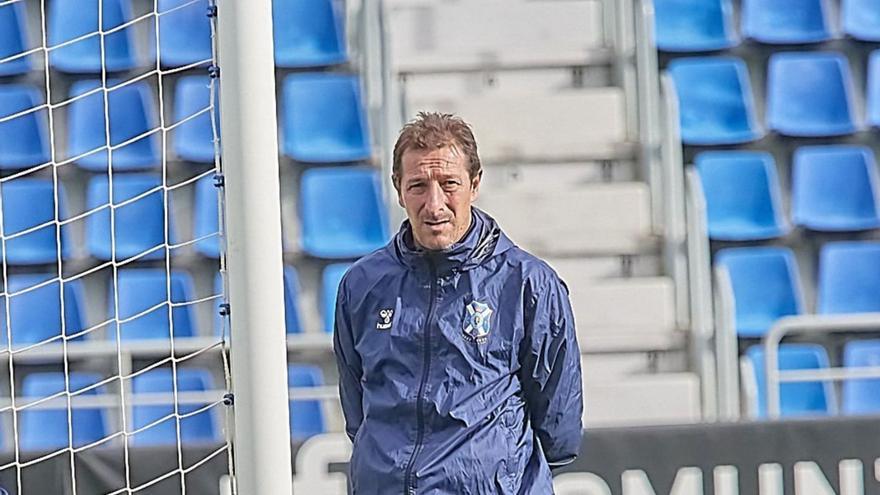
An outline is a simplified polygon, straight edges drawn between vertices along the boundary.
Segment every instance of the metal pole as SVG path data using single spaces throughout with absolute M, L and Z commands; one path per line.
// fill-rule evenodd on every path
M 292 494 L 292 484 L 283 298 L 279 172 L 273 47 L 272 3 L 268 0 L 218 0 L 218 11 L 222 144 L 226 202 L 226 238 L 232 342 L 231 355 L 235 413 L 234 456 L 237 492 L 243 495 L 262 494 Z

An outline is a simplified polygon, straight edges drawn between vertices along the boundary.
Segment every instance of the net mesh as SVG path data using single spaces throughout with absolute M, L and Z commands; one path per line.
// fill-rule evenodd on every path
M 228 319 L 222 316 L 225 290 L 222 229 L 222 177 L 217 116 L 216 8 L 207 0 L 0 0 L 0 246 L 2 253 L 0 360 L 5 361 L 0 376 L 0 484 L 11 493 L 39 493 L 49 486 L 56 493 L 200 493 L 187 483 L 188 475 L 210 462 L 225 462 L 233 475 L 230 436 Z

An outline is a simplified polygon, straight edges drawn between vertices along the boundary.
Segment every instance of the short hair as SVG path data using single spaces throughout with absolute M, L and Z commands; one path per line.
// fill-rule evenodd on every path
M 461 118 L 452 114 L 425 111 L 417 113 L 416 118 L 405 124 L 401 130 L 393 151 L 392 179 L 395 188 L 399 189 L 402 170 L 402 157 L 407 150 L 416 149 L 427 150 L 453 146 L 465 155 L 468 160 L 468 167 L 469 176 L 472 180 L 481 174 L 481 163 L 478 155 L 477 146 L 471 127 Z

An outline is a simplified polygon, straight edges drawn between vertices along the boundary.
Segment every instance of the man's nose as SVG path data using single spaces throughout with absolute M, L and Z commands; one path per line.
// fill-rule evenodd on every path
M 442 189 L 438 183 L 431 182 L 429 188 L 425 206 L 428 211 L 432 213 L 437 213 L 442 212 L 445 208 L 445 196 Z

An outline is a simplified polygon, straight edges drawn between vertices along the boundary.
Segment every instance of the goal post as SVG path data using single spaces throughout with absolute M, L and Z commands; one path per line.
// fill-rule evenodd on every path
M 292 494 L 292 485 L 283 291 L 283 273 L 280 195 L 273 46 L 272 0 L 220 0 L 218 4 L 218 25 L 223 163 L 225 183 L 227 264 L 232 334 L 231 356 L 234 400 L 234 483 L 239 494 Z

